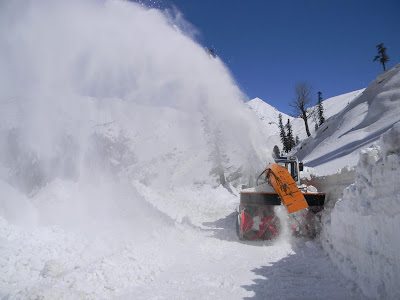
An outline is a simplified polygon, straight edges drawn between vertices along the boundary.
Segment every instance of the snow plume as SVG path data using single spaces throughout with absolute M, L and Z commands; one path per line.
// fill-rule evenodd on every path
M 344 274 L 356 282 L 367 297 L 378 299 L 400 299 L 400 290 L 398 286 L 400 279 L 400 257 L 398 251 L 400 244 L 398 229 L 400 225 L 400 188 L 398 182 L 400 175 L 400 123 L 396 123 L 390 130 L 381 136 L 379 143 L 362 151 L 356 170 L 355 183 L 345 189 L 343 196 L 335 205 L 330 216 L 326 216 L 324 222 L 324 230 L 321 239 L 325 249 Z
M 180 239 L 179 228 L 214 220 L 232 212 L 237 203 L 232 186 L 248 182 L 248 176 L 269 160 L 261 150 L 263 138 L 250 113 L 243 106 L 244 96 L 219 58 L 210 57 L 202 47 L 192 41 L 182 18 L 126 1 L 67 1 L 34 1 L 1 1 L 0 9 L 0 298 L 111 298 L 152 281 L 166 265 L 175 263 L 177 253 L 189 252 Z
M 173 18 L 159 10 L 146 8 L 128 1 L 40 1 L 2 1 L 0 11 L 0 135 L 3 142 L 0 152 L 0 179 L 9 192 L 1 195 L 2 214 L 6 219 L 22 207 L 12 205 L 15 192 L 25 202 L 33 203 L 39 210 L 38 220 L 44 224 L 68 224 L 77 227 L 83 222 L 114 221 L 123 211 L 129 220 L 139 207 L 147 211 L 155 210 L 146 206 L 145 201 L 132 185 L 132 181 L 162 190 L 170 190 L 183 185 L 200 185 L 239 184 L 268 160 L 269 156 L 261 152 L 262 137 L 250 114 L 243 107 L 243 96 L 224 64 L 217 58 L 210 57 L 203 48 L 190 39 L 190 34 L 183 33 L 181 16 Z

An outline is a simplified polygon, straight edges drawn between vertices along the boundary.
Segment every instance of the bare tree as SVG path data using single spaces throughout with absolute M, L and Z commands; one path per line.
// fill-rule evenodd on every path
M 312 94 L 313 90 L 313 86 L 306 81 L 301 81 L 296 83 L 294 88 L 295 96 L 289 104 L 293 108 L 293 112 L 295 116 L 300 116 L 304 120 L 307 136 L 311 136 L 308 124 L 308 119 L 310 116 L 311 112 L 308 112 L 307 110 L 313 102 Z

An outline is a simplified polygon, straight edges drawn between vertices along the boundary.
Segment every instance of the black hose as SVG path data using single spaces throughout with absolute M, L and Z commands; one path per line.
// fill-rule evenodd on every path
M 271 169 L 267 168 L 265 170 L 261 172 L 261 173 L 257 178 L 256 182 L 256 186 L 258 186 L 258 181 L 261 176 L 268 170 L 269 170 Z
M 266 178 L 267 178 L 270 185 L 269 176 L 267 175 L 272 174 L 275 178 L 276 182 L 278 182 L 282 187 L 285 191 L 286 193 L 286 184 L 285 184 L 281 181 L 279 177 L 277 177 L 275 173 L 269 168 L 266 168 L 257 178 L 256 182 L 256 186 L 258 186 L 258 181 L 261 176 L 267 171 L 269 172 L 266 174 Z

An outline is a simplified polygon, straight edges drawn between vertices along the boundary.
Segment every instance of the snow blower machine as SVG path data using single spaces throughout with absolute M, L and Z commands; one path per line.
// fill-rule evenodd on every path
M 268 240 L 277 237 L 281 227 L 281 222 L 276 213 L 277 206 L 282 205 L 285 207 L 288 214 L 289 225 L 294 235 L 314 238 L 318 232 L 319 226 L 319 213 L 323 208 L 325 197 L 325 193 L 318 193 L 314 187 L 300 184 L 300 171 L 303 171 L 303 164 L 299 162 L 296 156 L 282 157 L 275 159 L 275 163 L 269 164 L 263 172 L 258 176 L 255 187 L 242 189 L 240 193 L 240 202 L 237 220 L 237 231 L 238 235 L 241 240 L 252 240 L 259 239 Z

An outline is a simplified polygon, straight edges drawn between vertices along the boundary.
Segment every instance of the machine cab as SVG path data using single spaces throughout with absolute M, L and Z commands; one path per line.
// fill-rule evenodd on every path
M 300 185 L 300 171 L 303 171 L 303 163 L 299 163 L 299 162 L 296 156 L 290 156 L 288 157 L 280 157 L 276 159 L 275 158 L 275 163 L 286 168 L 293 178 L 297 185 Z

